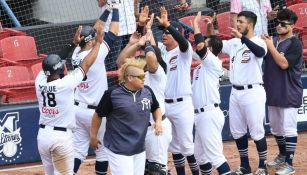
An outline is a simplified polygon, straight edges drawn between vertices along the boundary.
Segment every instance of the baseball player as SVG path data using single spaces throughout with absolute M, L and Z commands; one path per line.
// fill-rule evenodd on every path
M 118 31 L 118 10 L 116 7 L 116 2 L 114 2 L 110 8 L 113 8 L 112 19 L 109 32 L 106 33 L 104 37 L 104 41 L 101 45 L 96 61 L 86 75 L 86 77 L 78 86 L 75 91 L 75 98 L 76 122 L 76 128 L 74 132 L 75 155 L 74 166 L 74 172 L 77 173 L 81 163 L 86 157 L 88 153 L 90 138 L 90 132 L 91 120 L 94 112 L 98 103 L 104 92 L 108 88 L 106 72 L 104 61 L 109 52 L 110 48 L 113 44 L 117 37 Z M 78 37 L 83 37 L 78 47 L 74 51 L 72 57 L 72 62 L 74 66 L 78 66 L 89 53 L 93 47 L 93 43 L 95 34 L 94 28 L 89 26 L 85 26 Z M 108 165 L 107 158 L 102 146 L 101 148 L 95 150 L 96 158 L 95 170 L 97 175 L 104 175 L 107 173 Z M 110 12 L 109 10 L 105 10 L 103 14 L 100 16 L 100 20 L 104 22 L 106 21 L 108 17 Z M 105 127 L 102 127 L 98 135 L 102 138 L 104 134 Z M 105 119 L 103 124 L 105 126 Z
M 168 22 L 168 14 L 164 6 L 160 8 L 161 16 L 156 18 L 164 29 L 164 32 L 162 36 L 162 40 L 163 44 L 159 44 L 161 51 L 163 60 L 167 63 L 167 81 L 165 89 L 165 105 L 166 109 L 165 114 L 172 124 L 172 140 L 169 147 L 169 151 L 172 152 L 177 174 L 181 175 L 185 174 L 185 156 L 186 156 L 193 175 L 199 175 L 199 169 L 194 156 L 194 147 L 192 129 L 193 131 L 194 117 L 194 109 L 191 96 L 192 92 L 190 81 L 190 68 L 192 61 L 193 50 L 189 42 L 182 36 L 181 31 L 182 28 L 180 24 L 176 22 Z
M 162 135 L 162 130 L 161 123 L 162 117 L 158 102 L 150 87 L 144 85 L 144 80 L 145 76 L 144 71 L 144 60 L 129 59 L 121 68 L 119 78 L 122 83 L 115 87 L 106 91 L 103 96 L 93 117 L 91 132 L 91 146 L 96 149 L 101 143 L 97 138 L 97 133 L 100 126 L 102 117 L 106 116 L 107 120 L 106 125 L 106 131 L 103 140 L 103 144 L 107 153 L 112 175 L 144 175 L 145 163 L 145 139 L 151 112 L 155 119 L 155 130 L 157 135 Z
M 43 60 L 42 65 L 43 71 L 40 72 L 36 78 L 35 83 L 36 93 L 39 105 L 40 116 L 39 123 L 40 130 L 39 128 L 37 139 L 38 145 L 38 150 L 44 166 L 46 175 L 61 174 L 73 175 L 74 146 L 72 139 L 73 135 L 72 130 L 75 126 L 75 112 L 73 107 L 74 103 L 74 89 L 79 85 L 91 66 L 94 62 L 98 54 L 102 40 L 102 24 L 99 20 L 96 24 L 97 34 L 95 45 L 89 54 L 85 58 L 78 68 L 77 68 L 68 75 L 64 77 L 64 65 L 58 55 L 54 54 L 49 55 Z M 80 26 L 77 32 L 79 35 L 82 29 Z
M 230 175 L 231 173 L 230 168 L 224 155 L 223 154 L 223 148 L 222 137 L 221 135 L 225 120 L 223 113 L 219 107 L 220 102 L 219 85 L 220 78 L 223 74 L 222 61 L 216 56 L 221 52 L 223 45 L 222 40 L 215 36 L 210 36 L 205 40 L 200 31 L 199 24 L 201 17 L 201 13 L 200 11 L 194 19 L 193 26 L 194 24 L 194 36 L 197 47 L 196 51 L 202 61 L 194 70 L 192 84 L 194 112 L 195 114 L 195 157 L 199 166 L 202 175 L 211 175 L 212 171 L 212 165 L 217 168 L 219 175 Z M 206 19 L 207 26 L 213 25 L 211 19 Z
M 269 52 L 265 57 L 264 76 L 263 75 L 264 85 L 266 91 L 268 108 L 268 114 L 270 122 L 271 132 L 274 136 L 277 142 L 279 150 L 279 155 L 272 161 L 268 162 L 268 167 L 273 167 L 277 169 L 276 175 L 294 174 L 295 170 L 293 166 L 293 159 L 296 148 L 297 140 L 297 112 L 302 103 L 303 89 L 301 78 L 303 62 L 302 53 L 302 45 L 298 38 L 294 36 L 293 31 L 294 25 L 298 18 L 295 12 L 288 9 L 285 9 L 278 12 L 277 17 L 277 24 L 276 29 L 278 36 L 274 37 L 264 36 L 262 37 L 267 44 Z
M 121 67 L 121 64 L 124 63 L 126 57 L 135 55 L 136 51 L 141 47 L 144 47 L 146 64 L 145 71 L 145 80 L 144 84 L 149 86 L 153 91 L 159 103 L 163 117 L 162 122 L 163 134 L 160 136 L 156 136 L 152 127 L 152 126 L 156 125 L 152 115 L 151 116 L 149 125 L 145 141 L 146 157 L 145 175 L 148 175 L 156 173 L 163 174 L 167 174 L 168 148 L 172 138 L 171 131 L 171 125 L 169 121 L 165 116 L 164 94 L 166 82 L 166 64 L 163 60 L 159 48 L 155 46 L 155 42 L 152 35 L 151 27 L 153 20 L 154 16 L 152 13 L 150 20 L 146 26 L 146 35 L 139 39 L 137 34 L 132 34 L 130 41 L 123 51 L 120 54 L 117 60 L 118 67 Z M 142 15 L 145 21 L 147 20 L 149 9 L 146 5 L 140 14 L 139 22 L 143 21 Z
M 265 107 L 266 96 L 263 85 L 262 74 L 262 67 L 263 58 L 267 51 L 266 43 L 260 38 L 254 35 L 254 27 L 258 18 L 253 12 L 247 11 L 243 11 L 238 14 L 237 23 L 237 29 L 231 28 L 231 33 L 235 38 L 227 41 L 223 41 L 223 47 L 222 52 L 227 53 L 230 57 L 230 65 L 229 76 L 232 87 L 229 103 L 229 114 L 230 128 L 232 135 L 236 142 L 237 147 L 239 151 L 241 163 L 235 173 L 239 175 L 246 174 L 252 174 L 248 157 L 248 139 L 247 132 L 249 129 L 249 132 L 256 145 L 259 158 L 259 165 L 255 175 L 263 175 L 267 174 L 265 162 L 267 158 L 267 146 L 264 129 Z

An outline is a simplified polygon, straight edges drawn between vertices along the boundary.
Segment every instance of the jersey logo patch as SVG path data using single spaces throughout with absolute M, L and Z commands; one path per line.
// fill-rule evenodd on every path
M 142 105 L 142 109 L 143 111 L 146 110 L 150 109 L 150 100 L 146 98 L 143 98 L 141 101 Z
M 242 58 L 241 63 L 247 63 L 251 60 L 250 55 L 251 51 L 249 50 L 245 50 L 242 54 Z
M 177 55 L 173 57 L 169 60 L 170 70 L 171 71 L 173 71 L 177 69 Z
M 83 91 L 89 88 L 89 83 L 85 82 L 80 83 L 77 87 L 78 87 L 80 91 Z

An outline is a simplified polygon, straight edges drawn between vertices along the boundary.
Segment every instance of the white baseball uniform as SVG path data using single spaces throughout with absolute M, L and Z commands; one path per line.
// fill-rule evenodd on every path
M 221 135 L 225 120 L 223 113 L 219 107 L 220 102 L 219 85 L 220 78 L 223 74 L 222 61 L 217 57 L 207 48 L 207 52 L 203 59 L 202 63 L 195 68 L 193 72 L 192 89 L 193 93 L 192 97 L 193 101 L 195 116 L 195 147 L 194 151 L 195 157 L 199 165 L 202 165 L 210 162 L 213 166 L 218 167 L 222 165 L 226 160 L 225 156 L 223 154 L 223 148 L 222 137 Z
M 230 57 L 230 64 L 229 77 L 233 87 L 231 92 L 229 105 L 230 127 L 231 133 L 235 140 L 243 136 L 247 133 L 247 129 L 248 127 L 251 137 L 256 141 L 257 141 L 263 138 L 265 133 L 263 125 L 265 116 L 265 106 L 266 96 L 264 88 L 262 85 L 263 84 L 262 75 L 262 67 L 263 57 L 256 57 L 245 44 L 242 44 L 240 39 L 235 38 L 227 41 L 223 41 L 223 48 L 222 52 L 227 53 Z M 264 41 L 258 37 L 254 36 L 250 40 L 259 46 L 261 46 L 267 53 L 267 47 Z
M 58 79 L 47 83 L 47 77 L 42 70 L 38 75 L 35 81 L 36 94 L 38 99 L 40 115 L 40 119 L 39 121 L 40 127 L 37 138 L 38 144 L 38 149 L 47 175 L 60 174 L 66 174 L 73 175 L 74 154 L 72 137 L 73 138 L 72 130 L 75 126 L 75 112 L 73 107 L 74 105 L 74 90 L 84 77 L 85 74 L 81 67 L 78 67 L 68 75 L 61 79 Z
M 146 158 L 148 161 L 153 162 L 159 163 L 165 165 L 167 165 L 168 157 L 168 148 L 170 143 L 172 139 L 171 130 L 171 126 L 170 122 L 166 117 L 162 122 L 163 133 L 160 137 L 155 135 L 155 131 L 153 127 L 148 127 L 147 135 L 146 136 L 145 140 Z M 145 74 L 145 80 L 144 84 L 149 86 L 153 91 L 159 103 L 162 115 L 166 114 L 165 113 L 164 93 L 167 79 L 166 75 L 162 67 L 159 64 L 158 68 L 155 73 L 151 73 L 147 71 Z M 154 120 L 152 114 L 150 120 L 151 126 L 154 126 Z
M 100 47 L 99 52 L 97 58 L 93 64 L 90 68 L 86 75 L 86 79 L 79 84 L 75 91 L 75 99 L 76 121 L 76 128 L 74 131 L 75 157 L 82 161 L 87 157 L 90 140 L 90 132 L 92 117 L 95 111 L 94 109 L 98 105 L 101 98 L 103 94 L 108 87 L 107 80 L 106 71 L 104 61 L 110 49 L 107 43 L 103 42 Z M 83 60 L 87 56 L 91 50 L 81 51 L 80 53 L 80 47 L 78 47 L 73 51 L 72 59 L 73 65 L 79 65 Z M 102 145 L 99 149 L 95 150 L 96 156 L 96 161 L 108 161 Z M 99 132 L 98 136 L 99 140 L 103 141 L 103 137 L 105 130 L 105 124 L 106 120 L 103 118 Z
M 190 72 L 190 66 L 191 68 L 193 50 L 190 44 L 188 50 L 185 52 L 181 52 L 178 46 L 172 50 L 167 51 L 165 46 L 161 43 L 159 43 L 159 48 L 160 48 L 163 60 L 167 63 L 167 81 L 165 91 L 165 105 L 166 109 L 165 114 L 172 124 L 172 139 L 171 143 L 169 147 L 169 151 L 173 153 L 180 153 L 185 156 L 189 156 L 194 154 L 193 133 L 192 135 L 194 120 L 194 108 L 192 102 L 192 94 Z

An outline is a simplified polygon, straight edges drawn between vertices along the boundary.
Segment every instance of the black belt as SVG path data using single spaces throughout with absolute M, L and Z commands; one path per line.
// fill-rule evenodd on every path
M 198 109 L 194 109 L 194 113 L 197 113 L 195 114 L 200 113 L 205 111 L 205 108 L 200 108 Z M 214 105 L 214 107 L 218 107 L 219 106 L 216 102 Z
M 164 115 L 162 115 L 162 121 L 167 117 Z M 149 122 L 148 126 L 151 126 L 151 123 Z
M 67 128 L 61 127 L 53 127 L 53 130 L 62 131 L 66 132 L 67 130 Z M 43 124 L 40 124 L 39 126 L 40 128 L 44 128 L 47 126 Z
M 168 103 L 180 102 L 184 100 L 183 99 L 181 96 L 180 98 L 174 99 L 165 99 L 165 102 Z
M 244 86 L 240 86 L 234 85 L 232 87 L 236 89 L 237 90 L 242 90 L 246 89 Z M 247 84 L 247 89 L 251 89 L 254 87 L 252 86 L 254 85 L 250 84 L 248 86 Z M 258 84 L 262 86 L 264 84 Z
M 87 108 L 90 109 L 96 109 L 98 107 L 91 105 L 87 105 Z M 79 104 L 80 103 L 76 101 L 75 100 L 74 105 L 78 106 Z

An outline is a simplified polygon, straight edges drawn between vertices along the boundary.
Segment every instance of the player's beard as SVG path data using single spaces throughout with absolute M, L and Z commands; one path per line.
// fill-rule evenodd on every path
M 244 36 L 246 36 L 248 34 L 249 30 L 247 27 L 241 34 Z

